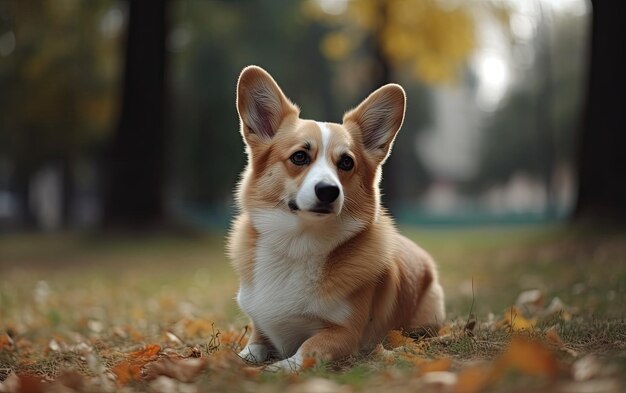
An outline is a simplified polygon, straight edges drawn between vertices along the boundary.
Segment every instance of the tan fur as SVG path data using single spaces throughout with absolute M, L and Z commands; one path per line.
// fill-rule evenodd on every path
M 305 356 L 315 356 L 320 359 L 335 360 L 372 347 L 391 329 L 411 330 L 419 327 L 438 326 L 444 319 L 443 297 L 434 261 L 425 251 L 397 232 L 391 219 L 380 205 L 378 185 L 381 165 L 387 157 L 404 116 L 404 92 L 399 85 L 388 85 L 373 93 L 360 105 L 345 115 L 343 124 L 325 123 L 331 132 L 327 161 L 332 167 L 346 154 L 355 159 L 352 171 L 336 171 L 346 199 L 339 216 L 316 220 L 308 219 L 304 213 L 299 229 L 310 236 L 333 239 L 334 233 L 341 234 L 347 218 L 357 220 L 363 227 L 326 253 L 320 276 L 310 282 L 317 297 L 311 300 L 332 304 L 336 301 L 349 305 L 350 315 L 340 323 L 334 323 L 322 314 L 302 316 L 319 328 L 301 343 L 299 351 Z M 237 191 L 240 213 L 234 222 L 228 241 L 229 256 L 243 286 L 253 286 L 255 281 L 255 267 L 258 243 L 262 235 L 252 222 L 251 213 L 259 209 L 288 211 L 286 203 L 299 189 L 310 167 L 294 165 L 290 160 L 292 153 L 307 148 L 313 163 L 320 154 L 321 132 L 316 122 L 298 118 L 299 109 L 289 101 L 269 74 L 257 67 L 247 67 L 239 79 L 237 106 L 241 121 L 241 132 L 247 146 L 248 164 Z M 271 348 L 276 345 L 257 326 L 248 341 Z

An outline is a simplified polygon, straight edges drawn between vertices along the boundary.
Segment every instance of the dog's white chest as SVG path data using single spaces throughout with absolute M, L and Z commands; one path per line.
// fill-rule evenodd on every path
M 325 321 L 343 325 L 349 316 L 350 308 L 345 301 L 323 298 L 318 291 L 318 285 L 322 277 L 323 267 L 326 260 L 326 253 L 319 253 L 320 247 L 312 247 L 311 240 L 302 235 L 292 234 L 278 240 L 275 234 L 262 235 L 258 240 L 256 250 L 253 280 L 251 284 L 242 284 L 237 297 L 240 306 L 252 319 L 256 328 L 260 329 L 281 353 L 284 357 L 293 354 L 304 341 L 322 327 Z

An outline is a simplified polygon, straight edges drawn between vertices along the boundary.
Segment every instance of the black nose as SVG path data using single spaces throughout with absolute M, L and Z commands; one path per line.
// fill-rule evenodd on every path
M 323 182 L 320 182 L 315 185 L 315 191 L 316 195 L 320 202 L 326 203 L 330 203 L 336 200 L 339 194 L 339 189 L 337 186 Z

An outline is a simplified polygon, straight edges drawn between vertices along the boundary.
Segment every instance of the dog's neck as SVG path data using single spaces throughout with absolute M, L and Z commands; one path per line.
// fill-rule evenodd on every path
M 292 213 L 279 209 L 257 209 L 250 212 L 252 225 L 259 235 L 257 246 L 267 248 L 271 253 L 279 254 L 283 257 L 291 259 L 299 259 L 325 255 L 358 233 L 365 227 L 365 223 L 350 217 L 346 218 L 339 216 L 327 218 L 323 220 L 306 220 Z

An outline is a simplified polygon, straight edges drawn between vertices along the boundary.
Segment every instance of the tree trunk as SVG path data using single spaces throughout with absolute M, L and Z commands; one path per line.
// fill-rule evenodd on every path
M 117 131 L 105 156 L 104 212 L 103 223 L 105 227 L 130 228 L 140 229 L 163 225 L 165 216 L 163 195 L 165 167 L 165 126 L 164 122 L 165 74 L 166 0 L 133 0 L 128 2 L 129 9 L 124 80 L 121 113 Z
M 622 4 L 596 0 L 592 2 L 593 7 L 591 49 L 591 59 L 587 99 L 578 159 L 579 179 L 578 199 L 574 216 L 574 220 L 622 220 L 626 218 L 626 109 L 624 105 L 626 90 L 626 59 L 624 55 L 626 31 L 623 12 L 619 12 L 618 8 L 623 8 Z

